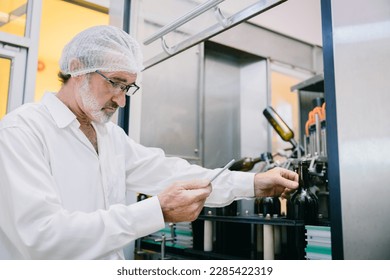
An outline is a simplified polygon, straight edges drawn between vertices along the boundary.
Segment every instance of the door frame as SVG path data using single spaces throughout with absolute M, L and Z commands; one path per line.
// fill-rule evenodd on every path
M 6 112 L 8 112 L 14 109 L 19 106 L 23 103 L 23 94 L 25 82 L 24 79 L 20 79 L 25 75 L 26 55 L 26 49 L 5 45 L 0 45 L 0 58 L 11 59 L 10 74 Z
M 26 16 L 25 36 L 18 36 L 10 33 L 0 32 L 0 56 L 11 59 L 11 68 L 8 97 L 7 112 L 8 112 L 27 102 L 31 102 L 34 100 L 37 69 L 40 22 L 42 7 L 42 0 L 29 0 L 27 5 Z

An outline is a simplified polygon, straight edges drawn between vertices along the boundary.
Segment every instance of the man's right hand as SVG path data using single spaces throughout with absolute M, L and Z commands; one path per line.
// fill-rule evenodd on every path
M 176 182 L 167 188 L 161 193 L 158 196 L 165 222 L 171 222 L 175 223 L 177 222 L 194 221 L 203 209 L 205 201 L 210 194 L 212 189 L 208 180 L 194 180 L 190 181 Z

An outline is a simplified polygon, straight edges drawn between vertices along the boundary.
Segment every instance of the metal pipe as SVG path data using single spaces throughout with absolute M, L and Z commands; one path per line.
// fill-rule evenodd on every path
M 326 140 L 327 142 L 326 137 L 326 128 L 321 128 L 321 132 L 322 146 L 322 150 L 323 154 L 321 155 L 326 156 L 327 156 L 327 145 Z
M 315 114 L 315 138 L 316 136 L 315 140 L 316 148 L 315 152 L 319 155 L 321 154 L 321 131 L 320 118 L 318 114 Z
M 165 250 L 166 238 L 165 234 L 162 234 L 161 250 L 161 259 L 164 260 L 165 258 Z
M 214 7 L 226 0 L 210 0 L 198 6 L 193 10 L 171 23 L 167 25 L 166 25 L 153 35 L 143 41 L 144 45 L 148 45 L 156 40 L 173 31 L 184 24 L 196 17 L 209 10 L 209 9 Z
M 204 222 L 204 251 L 209 252 L 213 250 L 213 230 L 212 221 L 206 220 Z M 207 215 L 212 215 L 212 211 L 208 211 Z

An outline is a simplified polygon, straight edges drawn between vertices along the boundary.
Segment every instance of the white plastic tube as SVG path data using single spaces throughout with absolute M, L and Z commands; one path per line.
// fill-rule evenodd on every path
M 264 260 L 274 260 L 274 238 L 273 225 L 268 224 L 264 224 L 263 227 L 264 242 L 263 244 L 264 256 Z M 267 213 L 266 219 L 270 219 L 270 215 L 268 214 Z
M 213 250 L 213 245 L 212 238 L 213 234 L 212 229 L 212 221 L 207 221 L 207 219 L 204 223 L 204 251 L 209 252 Z

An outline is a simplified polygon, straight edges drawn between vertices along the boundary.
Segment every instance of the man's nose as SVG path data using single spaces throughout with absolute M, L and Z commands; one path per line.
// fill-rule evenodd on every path
M 118 106 L 122 108 L 125 107 L 126 103 L 126 97 L 125 92 L 124 94 L 123 92 L 119 94 L 114 96 L 112 99 L 112 101 L 116 103 Z

